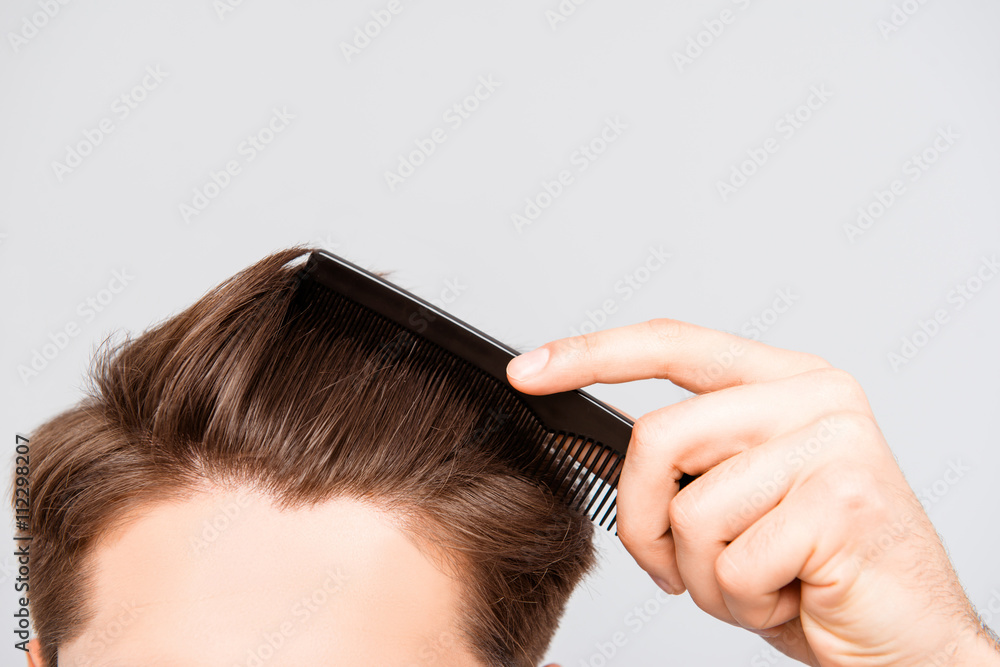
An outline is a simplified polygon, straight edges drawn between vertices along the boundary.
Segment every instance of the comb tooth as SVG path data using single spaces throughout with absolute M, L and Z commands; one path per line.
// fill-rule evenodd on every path
M 583 511 L 585 514 L 592 515 L 592 508 L 599 495 L 604 490 L 605 483 L 603 479 L 595 475 L 595 477 L 592 481 L 592 489 L 588 491 L 587 504 Z
M 617 488 L 615 488 L 613 495 L 609 496 L 610 503 L 609 504 L 607 510 L 604 515 L 600 520 L 599 525 L 603 525 L 608 518 L 614 511 L 614 516 L 616 519 L 616 510 Z M 610 523 L 607 527 L 608 530 L 612 529 Z
M 599 460 L 600 464 L 595 471 L 595 479 L 596 485 L 585 510 L 585 512 L 589 514 L 593 505 L 597 500 L 607 484 L 609 465 L 614 462 L 615 457 L 612 450 L 606 448 L 602 450 Z
M 551 453 L 544 468 L 545 479 L 560 480 L 554 494 L 576 508 L 585 500 L 596 483 L 600 481 L 585 511 L 599 526 L 611 531 L 616 520 L 616 485 L 620 472 L 619 468 L 624 459 L 616 453 L 593 440 L 561 433 L 557 435 L 558 451 Z M 573 488 L 573 484 L 583 474 L 589 474 L 593 476 L 586 486 L 580 484 L 572 495 L 567 496 Z M 596 462 L 601 463 L 594 471 L 581 463 L 588 461 L 596 448 L 599 452 Z M 573 460 L 579 464 L 579 468 L 571 474 L 563 470 L 567 464 L 572 465 Z M 600 502 L 591 514 L 590 507 L 600 498 Z M 607 503 L 605 514 L 598 521 L 598 516 Z M 586 490 L 579 502 L 575 501 L 585 487 Z M 611 522 L 604 525 L 614 512 Z
M 549 432 L 536 453 L 534 464 L 530 468 L 527 473 L 530 478 L 536 479 L 540 478 L 539 473 L 543 467 L 549 460 L 554 441 L 558 438 L 558 433 Z
M 559 453 L 558 444 L 563 434 L 553 434 L 543 451 L 537 465 L 528 473 L 532 479 L 545 480 L 549 479 L 549 474 L 554 463 L 557 459 Z
M 579 445 L 575 458 L 577 467 L 569 480 L 569 484 L 567 488 L 567 501 L 571 507 L 577 510 L 581 508 L 583 498 L 582 493 L 587 486 L 586 482 L 591 473 L 590 467 L 586 464 L 595 447 L 596 441 L 591 438 L 585 438 Z
M 571 479 L 570 490 L 576 483 L 576 489 L 568 499 L 571 506 L 577 509 L 582 502 L 581 493 L 585 488 L 590 488 L 584 482 L 587 476 L 591 474 L 591 469 L 588 463 L 593 452 L 598 443 L 592 439 L 588 439 L 585 444 L 577 459 L 579 467 Z
M 484 379 L 482 375 L 478 374 L 473 374 L 472 381 L 463 383 L 462 391 L 456 396 L 460 399 L 466 399 L 484 390 Z M 433 379 L 438 375 L 443 375 L 451 370 L 444 367 L 443 363 L 436 364 Z M 445 359 L 447 358 L 443 352 L 439 356 Z M 436 382 L 430 386 L 436 386 Z
M 553 455 L 549 465 L 546 469 L 544 479 L 556 481 L 555 489 L 553 489 L 554 494 L 558 496 L 558 490 L 560 486 L 558 473 L 562 468 L 565 462 L 569 458 L 569 448 L 564 445 L 568 442 L 573 443 L 573 436 L 566 434 L 561 434 L 560 440 L 558 441 L 559 451 Z
M 581 473 L 585 473 L 585 469 L 578 467 L 572 472 L 566 475 L 564 481 L 564 487 L 560 489 L 560 498 L 570 507 L 574 509 L 578 509 L 575 499 L 578 494 L 579 490 L 582 485 Z
M 587 454 L 587 458 L 588 464 L 587 468 L 590 480 L 583 488 L 580 496 L 578 505 L 582 507 L 584 502 L 589 498 L 592 490 L 600 479 L 598 467 L 594 463 L 601 461 L 605 453 L 605 447 L 600 443 L 594 440 L 592 451 Z M 589 509 L 589 505 L 585 509 Z M 596 457 L 595 454 L 594 450 L 596 450 Z
M 571 473 L 567 475 L 565 481 L 565 488 L 562 492 L 561 496 L 567 505 L 575 510 L 579 510 L 579 505 L 578 501 L 580 492 L 583 487 L 588 473 L 585 467 L 579 466 Z
M 551 439 L 551 434 L 535 420 L 532 414 L 525 410 L 516 410 L 516 403 L 512 397 L 511 412 L 518 415 L 518 419 L 516 423 L 516 433 L 527 433 L 536 434 L 534 440 L 542 442 L 541 447 L 524 448 L 516 438 L 510 438 L 511 446 L 518 449 L 526 466 L 530 463 L 539 461 L 544 457 L 544 453 Z
M 568 444 L 564 449 L 566 454 L 556 471 L 554 479 L 558 482 L 555 494 L 564 501 L 569 499 L 566 496 L 572 487 L 571 484 L 573 475 L 570 474 L 574 464 L 577 463 L 576 452 L 585 441 L 579 436 L 574 435 L 570 437 Z
M 609 477 L 607 481 L 607 489 L 600 503 L 594 511 L 595 518 L 607 501 L 612 497 L 612 493 L 616 491 L 616 487 L 618 479 L 619 467 L 624 458 L 617 457 L 614 465 L 609 473 Z M 608 514 L 614 507 L 616 503 L 612 502 L 608 507 L 608 511 L 601 520 L 601 524 L 607 518 Z
M 572 475 L 568 475 L 565 498 L 570 507 L 575 509 L 579 509 L 580 501 L 580 492 L 583 491 L 587 477 L 590 473 L 590 468 L 585 464 L 594 448 L 595 441 L 590 438 L 586 438 L 580 445 L 580 447 L 574 456 L 577 466 Z
M 595 503 L 604 491 L 608 484 L 606 480 L 609 466 L 614 463 L 615 455 L 608 450 L 604 450 L 600 453 L 603 456 L 600 469 L 596 471 L 587 488 L 587 506 L 585 512 L 590 513 Z
M 435 347 L 430 347 L 427 352 L 427 362 L 426 367 L 430 370 L 428 384 L 433 387 L 438 386 L 437 378 L 459 370 L 453 359 L 442 349 Z M 463 382 L 462 391 L 458 394 L 458 398 L 465 398 L 472 392 L 482 389 L 483 379 L 480 374 L 472 374 L 471 381 Z M 407 352 L 412 353 L 416 346 L 414 343 Z M 402 340 L 398 336 L 392 340 Z
M 569 453 L 568 444 L 572 442 L 573 436 L 569 434 L 563 434 L 557 444 L 558 450 L 554 452 L 547 469 L 545 478 L 554 493 L 558 498 L 562 480 L 560 476 L 560 472 L 563 468 L 566 462 L 570 458 Z
M 591 517 L 596 521 L 602 508 L 603 508 L 615 486 L 617 479 L 613 474 L 618 465 L 618 461 L 615 457 L 611 457 L 612 465 L 606 472 L 602 480 L 603 483 L 595 493 L 591 504 L 597 502 L 597 505 L 590 510 Z
M 405 351 L 407 356 L 412 352 L 415 342 L 412 336 L 401 330 L 392 335 L 395 328 L 389 325 L 393 324 L 381 318 L 373 317 L 369 315 L 364 323 L 359 325 L 363 327 L 372 342 L 379 345 L 372 358 L 376 362 L 371 370 L 373 374 L 385 366 L 392 365 L 398 361 Z

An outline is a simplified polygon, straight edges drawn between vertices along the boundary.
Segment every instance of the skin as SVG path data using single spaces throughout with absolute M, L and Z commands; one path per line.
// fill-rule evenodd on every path
M 507 374 L 513 386 L 528 394 L 543 394 L 601 384 L 662 377 L 697 395 L 636 419 L 618 489 L 617 529 L 621 541 L 640 566 L 668 593 L 688 591 L 696 604 L 712 616 L 760 634 L 775 647 L 801 662 L 818 666 L 1000 665 L 1000 649 L 983 632 L 935 531 L 882 436 L 862 389 L 850 375 L 814 355 L 784 350 L 674 320 L 657 320 L 553 341 L 512 361 Z M 701 476 L 680 491 L 678 481 L 683 473 Z
M 94 553 L 96 572 L 93 605 L 98 612 L 79 637 L 59 648 L 59 665 L 70 667 L 246 666 L 254 649 L 268 667 L 315 665 L 457 666 L 480 665 L 458 640 L 460 583 L 441 570 L 383 512 L 350 499 L 334 499 L 312 507 L 281 511 L 266 497 L 245 491 L 213 489 L 181 501 L 154 505 L 99 544 Z M 29 666 L 42 667 L 36 640 L 28 657 Z

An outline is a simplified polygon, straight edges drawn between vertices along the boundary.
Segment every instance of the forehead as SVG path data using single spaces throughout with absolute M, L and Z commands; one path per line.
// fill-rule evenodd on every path
M 460 583 L 437 568 L 385 514 L 354 500 L 336 499 L 308 508 L 279 511 L 268 498 L 244 491 L 213 491 L 182 501 L 155 505 L 94 549 L 93 560 L 96 569 L 91 600 L 96 613 L 82 635 L 60 649 L 59 664 L 83 667 L 247 666 L 356 665 L 476 665 L 460 640 Z

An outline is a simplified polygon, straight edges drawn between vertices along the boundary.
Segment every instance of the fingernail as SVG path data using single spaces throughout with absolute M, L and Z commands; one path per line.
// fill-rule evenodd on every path
M 768 629 L 761 629 L 745 628 L 752 632 L 764 638 L 772 638 L 777 637 L 782 633 L 772 628 Z
M 660 578 L 656 577 L 651 577 L 654 583 L 663 590 L 667 593 L 673 595 L 678 595 L 679 591 L 675 587 L 664 580 Z
M 546 364 L 549 358 L 549 348 L 541 347 L 524 354 L 519 355 L 510 361 L 507 368 L 507 373 L 512 377 L 518 380 L 523 380 L 527 379 L 541 371 Z

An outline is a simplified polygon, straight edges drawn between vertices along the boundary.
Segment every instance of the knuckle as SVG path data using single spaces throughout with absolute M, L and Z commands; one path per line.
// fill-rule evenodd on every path
M 672 530 L 676 532 L 685 533 L 697 530 L 705 521 L 703 511 L 693 493 L 686 489 L 676 495 L 671 501 L 668 507 L 668 516 Z
M 558 344 L 557 353 L 572 360 L 584 359 L 593 356 L 595 350 L 597 346 L 595 338 L 596 333 L 585 333 L 562 339 Z
M 640 522 L 625 520 L 621 520 L 616 524 L 617 536 L 622 545 L 637 562 L 641 566 L 647 566 L 656 560 L 652 556 L 652 552 L 656 550 L 652 544 L 655 540 L 649 529 Z
M 848 444 L 861 444 L 876 436 L 879 432 L 878 426 L 870 415 L 860 412 L 844 410 L 827 416 L 826 420 L 831 426 L 838 439 Z
M 616 528 L 617 536 L 625 549 L 631 553 L 638 547 L 639 541 L 633 531 L 633 527 L 631 521 L 626 520 L 620 513 Z
M 681 475 L 674 462 L 678 454 L 677 448 L 666 435 L 671 432 L 676 436 L 676 430 L 670 426 L 671 422 L 665 412 L 659 411 L 641 416 L 633 423 L 632 432 L 626 456 L 626 465 L 633 469 L 636 475 L 660 478 L 671 474 L 678 480 Z M 675 436 L 673 442 L 679 441 Z
M 643 536 L 641 531 L 635 524 L 630 521 L 619 521 L 616 527 L 618 531 L 618 538 L 622 545 L 634 558 L 640 558 L 642 554 L 642 547 L 646 540 Z
M 833 369 L 834 367 L 831 363 L 824 358 L 812 353 L 800 352 L 799 354 L 802 361 L 802 366 L 817 370 Z
M 847 405 L 858 406 L 867 406 L 867 397 L 860 384 L 853 375 L 842 369 L 831 367 L 817 371 L 823 384 L 836 396 L 846 401 Z
M 844 516 L 859 517 L 863 515 L 876 517 L 884 514 L 887 508 L 880 491 L 879 481 L 874 473 L 866 467 L 842 463 L 828 468 L 824 475 L 826 498 L 831 508 L 839 515 Z
M 720 589 L 727 594 L 738 594 L 746 588 L 746 583 L 742 574 L 730 549 L 724 549 L 717 558 L 714 565 L 714 575 L 717 583 Z
M 668 318 L 654 318 L 645 322 L 646 327 L 648 328 L 656 340 L 666 345 L 673 346 L 682 338 L 683 330 L 683 325 L 679 321 Z
M 632 442 L 629 447 L 630 451 L 634 447 L 638 450 L 642 450 L 654 446 L 655 443 L 659 442 L 663 432 L 662 425 L 662 418 L 653 415 L 653 413 L 647 413 L 634 421 L 632 429 Z

